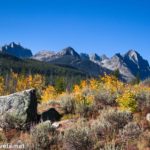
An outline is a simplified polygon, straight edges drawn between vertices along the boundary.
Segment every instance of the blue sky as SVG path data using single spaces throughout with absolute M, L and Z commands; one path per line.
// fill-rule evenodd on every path
M 111 56 L 115 53 L 119 52 L 123 53 L 130 49 L 134 49 L 138 51 L 144 57 L 150 61 L 150 57 L 149 53 L 150 49 L 150 0 L 0 0 L 0 45 L 11 42 L 11 41 L 20 42 L 24 46 L 31 49 L 34 53 L 40 50 L 52 50 L 57 51 L 63 48 L 68 46 L 72 46 L 77 52 L 95 53 L 101 54 L 105 53 L 106 55 Z

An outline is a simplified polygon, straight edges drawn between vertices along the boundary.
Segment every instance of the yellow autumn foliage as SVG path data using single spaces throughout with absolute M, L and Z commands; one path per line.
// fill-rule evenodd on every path
M 96 90 L 100 88 L 101 85 L 99 80 L 93 79 L 92 78 L 89 82 L 89 85 L 92 90 Z
M 57 95 L 57 93 L 54 87 L 49 85 L 50 86 L 48 86 L 42 91 L 42 95 L 41 96 L 42 102 L 48 102 L 48 101 L 56 99 Z
M 1 76 L 0 79 L 0 96 L 4 94 L 4 80 Z
M 4 79 L 1 75 L 0 78 L 0 95 L 5 95 L 16 92 L 21 91 L 32 88 L 36 88 L 37 90 L 41 90 L 44 85 L 45 85 L 45 80 L 43 76 L 42 78 L 42 76 L 38 74 L 32 75 L 26 75 L 28 76 L 18 74 L 13 72 L 11 72 L 11 74 L 7 77 Z
M 94 78 L 86 80 L 82 80 L 79 84 L 74 85 L 74 87 L 71 93 L 68 93 L 73 95 L 76 101 L 76 103 L 82 103 L 86 102 L 87 105 L 90 105 L 94 103 L 95 99 L 95 93 L 106 91 L 110 93 L 110 95 L 116 95 L 116 102 L 118 105 L 120 109 L 130 110 L 131 111 L 135 111 L 137 106 L 137 104 L 135 96 L 139 93 L 143 93 L 145 92 L 150 93 L 150 87 L 144 85 L 139 84 L 133 85 L 121 82 L 115 77 L 111 75 L 106 75 L 106 73 L 103 77 L 95 79 Z M 46 102 L 50 100 L 55 100 L 60 96 L 64 94 L 68 94 L 67 91 L 60 94 L 58 94 L 56 88 L 55 90 L 54 86 L 49 85 L 45 85 L 45 78 L 38 74 L 32 75 L 23 75 L 12 72 L 8 77 L 7 75 L 4 79 L 1 75 L 0 78 L 0 95 L 6 95 L 15 92 L 25 90 L 31 88 L 35 88 L 38 90 L 41 97 L 42 102 Z
M 92 94 L 92 90 L 96 89 L 96 85 L 95 87 L 96 84 L 93 84 L 95 82 L 96 83 L 96 80 L 92 79 L 89 83 L 87 81 L 83 80 L 79 85 L 75 85 L 73 91 L 74 96 L 76 101 L 76 103 L 86 103 L 88 105 L 93 104 L 94 100 L 94 95 Z M 92 83 L 92 86 L 91 84 Z
M 123 94 L 118 97 L 116 101 L 117 101 L 118 104 L 122 110 L 127 110 L 132 112 L 136 111 L 137 107 L 137 103 L 135 99 L 135 95 L 130 91 L 125 91 Z
M 105 89 L 111 91 L 112 93 L 122 91 L 124 87 L 124 83 L 118 80 L 115 76 L 111 75 L 109 75 L 105 74 L 101 79 L 101 80 L 103 83 Z

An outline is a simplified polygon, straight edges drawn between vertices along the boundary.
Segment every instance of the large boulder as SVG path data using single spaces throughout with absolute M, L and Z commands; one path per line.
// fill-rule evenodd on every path
M 0 99 L 0 127 L 5 128 L 20 128 L 20 129 L 29 127 L 29 125 L 37 120 L 37 101 L 36 92 L 34 89 L 30 89 L 24 91 L 15 93 L 7 96 L 1 96 Z

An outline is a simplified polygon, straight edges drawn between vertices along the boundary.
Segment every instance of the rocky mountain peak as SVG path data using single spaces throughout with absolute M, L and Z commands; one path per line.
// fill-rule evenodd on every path
M 125 55 L 125 57 L 127 57 L 131 60 L 136 63 L 140 60 L 138 59 L 142 59 L 142 58 L 138 52 L 134 50 L 129 50 Z
M 109 58 L 104 54 L 100 56 L 102 61 L 104 60 L 108 60 Z
M 85 53 L 80 53 L 80 55 L 81 59 L 85 60 L 89 60 L 89 55 Z
M 52 59 L 52 56 L 53 58 L 56 54 L 56 53 L 52 51 L 51 51 L 44 50 L 40 51 L 33 56 L 32 58 L 35 59 L 42 61 L 50 61 L 48 60 Z
M 63 56 L 68 55 L 72 56 L 76 58 L 79 58 L 80 60 L 80 56 L 72 47 L 69 47 L 65 48 L 61 51 L 56 54 Z
M 130 55 L 139 55 L 139 53 L 135 50 L 132 49 L 130 50 L 125 54 Z
M 39 52 L 35 54 L 35 56 L 42 55 L 42 56 L 46 56 L 50 55 L 51 56 L 55 54 L 55 52 L 46 50 L 41 50 L 43 51 L 39 51 Z
M 16 44 L 15 42 L 11 42 L 8 46 L 12 47 L 10 48 L 20 47 L 20 44 Z
M 14 43 L 16 42 L 11 42 L 11 43 L 7 45 L 7 44 L 1 47 L 1 49 L 0 49 L 2 53 L 4 53 L 15 56 L 21 58 L 27 58 L 32 56 L 32 54 L 31 50 L 23 47 L 19 44 Z
M 102 61 L 102 66 L 107 68 L 111 70 L 119 69 L 120 72 L 128 81 L 132 79 L 138 74 L 140 75 L 141 79 L 145 79 L 145 78 L 150 76 L 150 69 L 148 61 L 144 59 L 143 58 L 137 51 L 133 50 L 129 50 L 128 52 L 123 55 L 119 53 L 116 54 L 111 58 L 105 61 Z
M 94 53 L 90 55 L 90 60 L 97 61 L 101 61 L 101 58 L 98 54 Z
M 24 48 L 19 44 L 21 43 L 10 42 L 12 43 L 7 44 L 3 46 L 4 49 L 15 48 L 13 49 L 18 48 Z
M 123 57 L 120 53 L 116 53 L 112 58 L 122 58 Z

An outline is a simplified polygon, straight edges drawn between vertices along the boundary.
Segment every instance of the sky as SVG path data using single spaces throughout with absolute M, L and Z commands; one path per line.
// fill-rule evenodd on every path
M 150 62 L 150 54 L 149 56 L 150 48 L 150 0 L 0 0 L 0 44 L 1 46 L 12 41 L 21 43 L 24 47 L 29 48 L 35 53 L 41 50 L 47 50 L 58 51 L 66 47 L 70 46 L 74 48 L 77 52 L 104 54 L 108 55 L 110 57 L 116 53 L 124 53 L 130 49 L 136 50 L 145 58 Z

